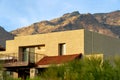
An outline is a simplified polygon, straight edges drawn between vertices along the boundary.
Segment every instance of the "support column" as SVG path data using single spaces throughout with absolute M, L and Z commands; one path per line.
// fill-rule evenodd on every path
M 0 70 L 0 80 L 3 80 L 3 72 L 4 71 Z
M 13 72 L 13 78 L 18 78 L 18 73 L 17 72 Z
M 34 78 L 36 73 L 36 69 L 35 68 L 31 68 L 30 71 L 30 78 Z

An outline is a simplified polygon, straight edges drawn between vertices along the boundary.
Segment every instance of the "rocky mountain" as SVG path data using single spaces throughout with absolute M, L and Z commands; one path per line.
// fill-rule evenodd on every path
M 94 14 L 94 16 L 99 22 L 100 23 L 105 25 L 107 29 L 108 28 L 109 29 L 114 33 L 118 35 L 119 35 L 120 38 L 120 10 L 118 10 L 113 12 L 107 13 L 102 13 Z
M 77 11 L 74 12 L 70 13 L 67 13 L 63 15 L 64 16 L 48 21 L 47 20 L 45 21 L 37 22 L 27 27 L 24 27 L 13 31 L 10 33 L 17 35 L 17 36 L 26 35 L 30 35 L 42 33 L 54 32 L 58 31 L 73 30 L 80 29 L 84 29 L 96 32 L 110 36 L 115 37 L 117 37 L 117 39 L 120 35 L 120 11 L 116 11 L 108 13 L 104 13 L 90 14 L 91 13 L 85 14 L 81 14 Z
M 3 28 L 0 26 L 0 46 L 1 46 L 5 48 L 6 40 L 10 40 L 14 38 L 14 35 L 8 32 Z
M 113 12 L 107 13 L 100 13 L 94 14 L 94 16 L 100 23 L 107 24 L 113 26 L 120 26 L 120 10 L 118 10 Z

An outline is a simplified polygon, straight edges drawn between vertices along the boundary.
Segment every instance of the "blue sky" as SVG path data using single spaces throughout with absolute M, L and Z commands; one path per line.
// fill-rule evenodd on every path
M 7 31 L 15 30 L 15 29 L 27 26 L 32 24 L 33 23 L 38 22 L 44 20 L 51 20 L 51 19 L 59 17 L 66 13 L 69 13 L 75 11 L 79 11 L 81 13 L 104 13 L 113 11 L 118 10 L 120 10 L 120 0 L 0 0 L 0 26 L 4 27 Z

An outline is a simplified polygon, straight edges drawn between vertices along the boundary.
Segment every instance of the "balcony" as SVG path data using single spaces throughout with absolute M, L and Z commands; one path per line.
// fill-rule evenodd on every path
M 6 68 L 8 68 L 19 67 L 23 67 L 28 66 L 28 62 L 23 62 L 15 61 L 17 62 L 13 62 L 5 63 L 2 65 Z
M 34 67 L 36 63 L 37 62 L 45 56 L 46 55 L 36 53 L 32 53 L 34 54 L 34 59 L 33 56 L 29 56 L 26 61 L 22 60 L 22 57 L 16 57 L 16 55 L 15 54 L 11 56 L 10 55 L 0 54 L 0 61 L 2 61 L 4 69 L 5 68 L 14 68 L 27 67 Z M 11 54 L 12 54 L 12 53 L 11 52 Z M 16 54 L 17 54 L 17 53 L 16 52 Z

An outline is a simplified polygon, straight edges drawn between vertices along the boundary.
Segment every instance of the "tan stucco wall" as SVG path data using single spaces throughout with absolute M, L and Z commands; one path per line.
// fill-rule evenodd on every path
M 114 38 L 100 34 L 94 32 L 86 31 L 85 32 L 85 54 L 94 53 L 103 53 L 105 57 L 106 56 L 111 55 L 120 54 L 120 39 Z
M 15 37 L 15 39 L 13 40 L 8 40 L 6 43 L 6 53 L 18 53 L 19 51 L 19 47 L 22 46 L 30 46 L 41 45 L 45 45 L 45 46 L 44 50 L 40 52 L 40 51 L 37 50 L 35 51 L 41 53 L 39 54 L 44 54 L 50 56 L 54 56 L 58 55 L 58 44 L 61 43 L 66 43 L 66 53 L 69 54 L 84 53 L 84 30 L 82 29 L 80 30 L 66 31 L 60 32 L 56 32 L 44 34 L 40 34 L 34 35 L 25 36 Z

